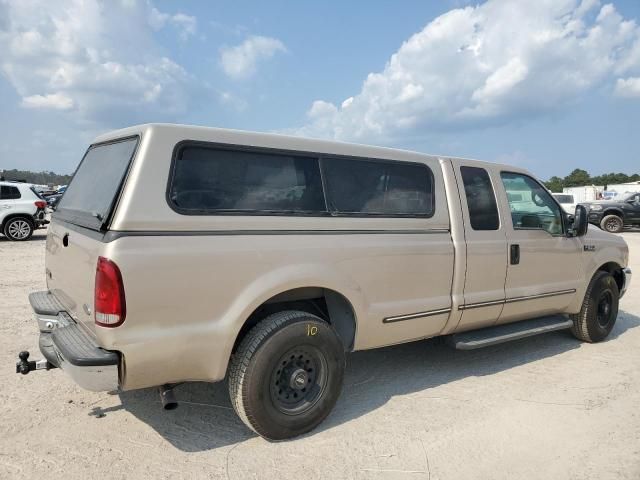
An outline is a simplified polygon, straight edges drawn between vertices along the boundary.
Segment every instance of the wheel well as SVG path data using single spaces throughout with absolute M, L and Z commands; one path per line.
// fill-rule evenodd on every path
M 623 219 L 624 219 L 624 217 L 623 213 L 617 210 L 607 210 L 602 214 L 602 218 L 603 218 L 608 215 L 615 215 Z
M 604 271 L 610 273 L 614 278 L 619 289 L 622 289 L 624 279 L 622 270 L 621 266 L 614 262 L 609 262 L 599 267 L 597 271 Z
M 4 230 L 4 224 L 5 226 L 6 222 L 14 218 L 23 218 L 29 222 L 30 222 L 33 227 L 35 227 L 35 222 L 32 216 L 28 214 L 20 213 L 13 213 L 15 214 L 10 214 L 6 216 L 0 225 L 0 229 Z
M 318 316 L 333 326 L 343 344 L 345 351 L 352 351 L 354 343 L 356 330 L 356 317 L 351 303 L 341 294 L 333 290 L 319 287 L 304 287 L 290 290 L 277 294 L 263 303 L 252 312 L 243 325 L 234 343 L 233 352 L 251 328 L 255 326 L 259 321 L 274 313 L 285 310 L 300 310 Z

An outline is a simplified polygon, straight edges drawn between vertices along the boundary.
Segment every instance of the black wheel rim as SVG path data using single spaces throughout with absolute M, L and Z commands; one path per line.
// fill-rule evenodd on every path
M 598 300 L 597 313 L 597 320 L 600 326 L 604 328 L 608 326 L 611 320 L 613 312 L 613 296 L 610 290 L 606 290 L 601 293 Z
M 321 398 L 327 383 L 327 362 L 324 354 L 316 347 L 309 345 L 303 345 L 290 350 L 282 356 L 274 367 L 271 377 L 270 388 L 271 399 L 277 410 L 288 415 L 297 415 L 307 411 Z
M 609 219 L 606 223 L 606 229 L 610 231 L 614 231 L 618 230 L 620 226 L 620 222 L 618 219 L 614 218 L 613 219 Z

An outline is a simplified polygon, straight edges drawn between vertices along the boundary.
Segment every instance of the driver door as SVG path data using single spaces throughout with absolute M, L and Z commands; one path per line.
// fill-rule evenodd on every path
M 506 231 L 508 247 L 508 263 L 505 287 L 505 304 L 497 323 L 505 323 L 564 311 L 574 299 L 580 282 L 580 259 L 581 247 L 578 238 L 565 236 L 566 227 L 561 207 L 542 185 L 528 175 L 503 171 L 500 175 L 503 188 L 501 198 L 507 211 L 511 213 Z

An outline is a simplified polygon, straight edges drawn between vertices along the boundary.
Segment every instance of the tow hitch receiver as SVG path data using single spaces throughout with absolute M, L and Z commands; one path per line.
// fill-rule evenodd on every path
M 34 370 L 49 370 L 57 367 L 49 362 L 45 359 L 40 360 L 36 361 L 29 361 L 28 359 L 31 354 L 27 351 L 21 351 L 18 356 L 20 361 L 16 363 L 16 373 L 20 373 L 25 375 Z

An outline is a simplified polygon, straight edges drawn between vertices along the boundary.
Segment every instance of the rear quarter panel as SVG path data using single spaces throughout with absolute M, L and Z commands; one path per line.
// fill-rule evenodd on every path
M 108 244 L 105 254 L 120 266 L 126 291 L 127 319 L 123 325 L 114 329 L 96 327 L 96 333 L 104 348 L 122 351 L 125 361 L 125 389 L 183 380 L 219 380 L 223 378 L 235 339 L 244 322 L 259 305 L 277 294 L 295 288 L 312 286 L 330 289 L 343 294 L 351 303 L 357 318 L 356 349 L 370 348 L 438 334 L 447 319 L 447 315 L 385 325 L 381 320 L 386 317 L 448 307 L 450 302 L 452 246 L 447 234 L 378 234 L 308 235 L 288 234 L 284 235 L 217 235 L 125 237 Z

